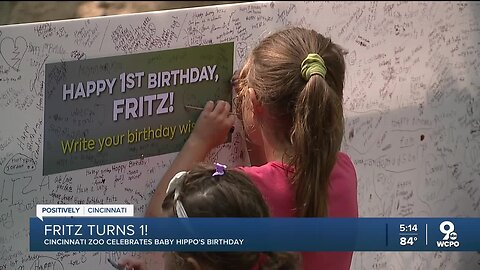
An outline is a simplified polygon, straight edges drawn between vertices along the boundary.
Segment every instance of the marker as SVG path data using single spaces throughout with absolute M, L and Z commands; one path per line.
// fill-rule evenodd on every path
M 123 268 L 118 264 L 114 262 L 109 258 L 107 259 L 110 264 L 116 269 L 121 270 L 125 270 L 125 268 Z
M 188 108 L 202 111 L 203 109 L 204 108 L 194 106 L 184 105 L 186 109 L 187 108 Z
M 188 105 L 184 105 L 185 108 L 193 109 L 196 110 L 203 111 L 204 108 L 193 106 Z M 235 113 L 230 113 L 230 115 L 238 115 Z
M 203 108 L 194 106 L 184 105 L 186 109 L 187 108 L 198 110 L 202 110 L 203 112 Z M 232 126 L 229 132 L 232 133 L 234 132 L 235 128 Z M 230 115 L 237 115 L 234 113 L 230 113 Z

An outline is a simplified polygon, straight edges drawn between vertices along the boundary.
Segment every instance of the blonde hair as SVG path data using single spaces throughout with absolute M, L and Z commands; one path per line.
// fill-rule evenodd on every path
M 341 145 L 344 129 L 343 109 L 342 104 L 345 71 L 344 50 L 329 39 L 313 30 L 295 27 L 277 32 L 262 40 L 253 50 L 239 76 L 241 82 L 254 90 L 260 103 L 265 106 L 273 117 L 275 121 L 264 123 L 274 130 L 278 140 L 291 146 L 285 155 L 287 163 L 294 167 L 294 174 L 289 176 L 295 187 L 297 215 L 303 217 L 328 216 L 328 197 L 329 177 L 336 161 L 336 157 Z M 306 80 L 301 77 L 301 62 L 311 53 L 316 53 L 324 60 L 327 71 L 325 77 L 314 75 Z M 240 96 L 244 91 L 245 85 L 240 92 Z

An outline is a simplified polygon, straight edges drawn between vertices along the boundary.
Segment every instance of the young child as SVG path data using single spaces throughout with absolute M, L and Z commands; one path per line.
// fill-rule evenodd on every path
M 222 164 L 217 164 L 216 169 L 196 168 L 188 172 L 183 171 L 175 175 L 169 183 L 165 200 L 162 205 L 162 209 L 168 217 L 179 217 L 183 218 L 194 217 L 269 217 L 269 210 L 261 194 L 252 182 L 241 172 L 227 169 Z M 171 252 L 165 254 L 164 270 L 185 269 L 203 270 L 208 269 L 214 270 L 227 269 L 238 270 L 297 269 L 299 263 L 295 254 L 267 252 L 262 253 L 256 252 Z M 128 259 L 120 262 L 120 266 L 127 269 L 146 270 L 145 264 L 140 260 Z
M 237 79 L 237 98 L 238 106 L 251 149 L 250 156 L 256 166 L 238 168 L 248 175 L 263 195 L 269 207 L 273 217 L 358 217 L 356 177 L 355 169 L 350 159 L 346 154 L 339 152 L 344 133 L 343 110 L 342 104 L 345 70 L 344 51 L 329 39 L 314 31 L 301 28 L 292 28 L 275 33 L 264 39 L 253 49 Z M 187 170 L 203 160 L 212 148 L 224 142 L 227 135 L 234 122 L 228 102 L 220 101 L 215 104 L 211 101 L 206 104 L 191 135 L 160 183 L 147 210 L 147 215 L 154 216 L 162 215 L 161 205 L 168 180 L 176 171 Z M 353 252 L 302 252 L 303 269 L 349 269 Z

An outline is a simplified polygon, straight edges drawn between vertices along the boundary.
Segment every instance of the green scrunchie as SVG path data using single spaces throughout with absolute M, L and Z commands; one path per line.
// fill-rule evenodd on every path
M 310 77 L 314 74 L 317 74 L 324 78 L 325 78 L 326 73 L 327 71 L 323 58 L 319 55 L 315 53 L 311 53 L 313 54 L 308 54 L 308 56 L 302 61 L 301 66 L 301 73 L 303 78 L 307 81 L 308 81 Z

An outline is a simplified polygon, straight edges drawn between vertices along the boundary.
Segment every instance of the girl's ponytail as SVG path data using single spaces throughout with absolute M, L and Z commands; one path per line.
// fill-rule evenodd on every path
M 290 163 L 295 169 L 292 180 L 295 186 L 297 211 L 298 216 L 305 217 L 320 217 L 328 215 L 327 203 L 328 199 L 329 177 L 336 161 L 336 156 L 340 148 L 343 136 L 343 113 L 341 97 L 328 85 L 325 79 L 318 75 L 313 75 L 308 80 L 304 88 L 299 95 L 295 107 L 291 135 L 292 151 Z
M 295 187 L 297 217 L 322 217 L 328 215 L 328 200 L 329 178 L 342 142 L 344 129 L 343 110 L 342 106 L 345 69 L 344 50 L 327 38 L 313 30 L 295 27 L 275 33 L 261 41 L 259 45 L 252 51 L 247 79 L 248 86 L 254 89 L 258 100 L 268 110 L 270 119 L 263 119 L 264 131 L 270 133 L 276 144 L 285 149 L 286 154 L 284 158 L 293 169 L 293 174 L 288 175 Z

